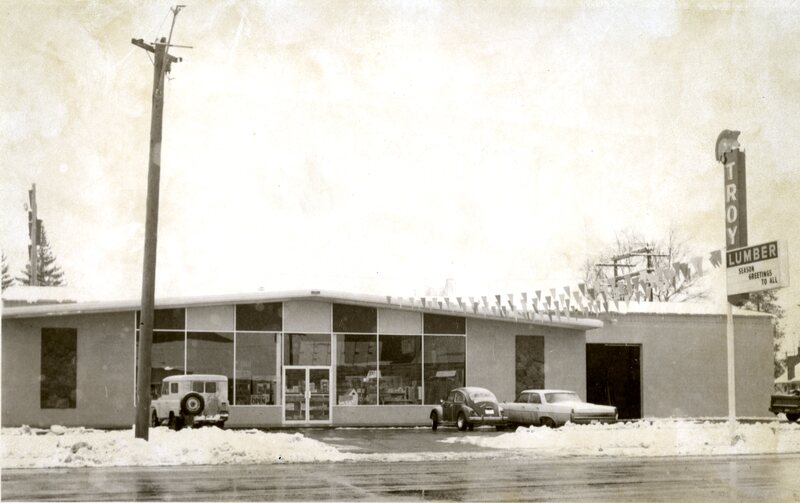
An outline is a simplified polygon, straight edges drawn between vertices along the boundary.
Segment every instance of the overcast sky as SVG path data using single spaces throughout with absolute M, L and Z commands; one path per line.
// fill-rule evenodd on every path
M 335 2 L 190 2 L 177 18 L 173 42 L 195 48 L 171 50 L 185 60 L 174 66 L 166 95 L 156 296 L 206 294 L 315 287 L 365 293 L 418 295 L 452 277 L 460 293 L 486 295 L 576 284 L 583 260 L 625 229 L 657 241 L 674 227 L 699 255 L 724 247 L 722 166 L 714 159 L 714 142 L 721 129 L 737 129 L 747 155 L 750 244 L 781 238 L 789 241 L 794 283 L 800 282 L 800 56 L 800 7 L 772 2 L 685 8 L 668 3 L 488 2 L 379 1 Z M 39 214 L 70 285 L 99 297 L 137 297 L 140 292 L 152 77 L 151 60 L 129 40 L 168 35 L 169 2 L 3 2 L 4 37 L 0 40 L 0 143 L 3 163 L 0 190 L 1 244 L 15 273 L 25 265 L 27 240 L 25 205 L 30 184 L 37 183 Z M 779 293 L 789 317 L 790 339 L 800 333 L 800 288 L 793 286 Z

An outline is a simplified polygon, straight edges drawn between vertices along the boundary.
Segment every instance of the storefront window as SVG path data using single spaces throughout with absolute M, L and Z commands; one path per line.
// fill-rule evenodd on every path
M 283 329 L 282 324 L 282 303 L 257 303 L 255 304 L 244 304 L 236 306 L 236 331 L 280 331 Z
M 333 332 L 344 333 L 377 333 L 377 309 L 369 307 L 340 304 L 333 304 L 332 312 L 333 322 Z
M 153 334 L 151 354 L 151 398 L 157 398 L 160 391 L 162 380 L 166 377 L 173 375 L 180 375 L 184 374 L 184 364 L 185 336 L 184 332 L 169 332 L 155 331 Z
M 377 363 L 377 336 L 373 334 L 338 334 L 337 339 L 337 405 L 377 405 L 378 378 Z
M 277 335 L 264 333 L 237 333 L 235 341 L 236 347 L 236 354 L 235 405 L 275 405 L 278 386 L 278 381 L 276 367 Z
M 327 334 L 284 334 L 284 365 L 319 365 L 321 366 L 330 365 L 331 361 L 331 337 Z
M 45 409 L 76 409 L 77 373 L 77 330 L 73 328 L 41 328 L 41 370 L 40 393 L 40 408 Z
M 435 404 L 446 397 L 453 388 L 464 386 L 465 380 L 465 337 L 459 336 L 424 336 L 424 356 L 425 404 Z
M 229 401 L 233 396 L 233 333 L 207 332 L 188 332 L 187 337 L 187 374 L 214 374 L 228 376 L 228 395 Z
M 424 313 L 423 318 L 423 330 L 425 334 L 466 334 L 466 322 L 464 317 L 460 316 L 443 315 L 428 313 Z
M 422 378 L 421 348 L 422 336 L 379 335 L 380 347 L 380 384 L 379 403 L 384 404 L 421 404 Z

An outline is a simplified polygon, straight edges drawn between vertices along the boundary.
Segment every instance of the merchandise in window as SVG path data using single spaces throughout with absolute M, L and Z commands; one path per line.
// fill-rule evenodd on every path
M 421 350 L 422 336 L 379 335 L 380 347 L 380 394 L 380 404 L 394 405 L 403 404 L 420 404 L 422 396 L 422 354 Z
M 377 336 L 373 334 L 338 334 L 337 339 L 337 405 L 376 405 L 379 375 L 377 367 Z
M 276 366 L 277 340 L 277 335 L 262 333 L 236 333 L 236 356 L 235 405 L 275 405 L 277 398 L 278 382 Z

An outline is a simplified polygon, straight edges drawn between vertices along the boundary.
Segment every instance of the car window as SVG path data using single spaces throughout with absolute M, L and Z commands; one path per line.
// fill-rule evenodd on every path
M 529 403 L 537 404 L 540 404 L 541 402 L 540 396 L 536 393 L 530 393 L 529 395 L 528 393 Z
M 520 394 L 515 401 L 517 403 L 527 403 L 528 401 L 528 394 Z
M 171 394 L 176 393 L 178 393 L 179 385 L 179 383 L 177 382 L 173 382 L 171 383 L 170 384 L 170 392 Z
M 456 401 L 455 400 L 456 392 L 451 392 L 449 396 L 448 397 L 447 401 L 452 402 Z
M 204 389 L 204 384 L 201 380 L 196 382 L 192 382 L 191 384 L 191 388 L 193 392 L 203 393 Z
M 217 388 L 216 384 L 218 384 L 215 382 L 206 382 L 205 385 L 205 392 L 208 393 L 216 393 Z
M 469 393 L 473 401 L 496 401 L 495 395 L 487 390 L 477 391 Z
M 163 383 L 162 386 L 162 395 L 170 394 L 169 393 L 169 383 Z
M 457 403 L 462 403 L 466 400 L 464 400 L 464 395 L 460 393 L 455 393 L 455 398 L 454 402 Z
M 559 392 L 555 393 L 549 393 L 545 394 L 545 398 L 548 403 L 571 402 L 579 402 L 581 401 L 577 394 L 572 392 Z

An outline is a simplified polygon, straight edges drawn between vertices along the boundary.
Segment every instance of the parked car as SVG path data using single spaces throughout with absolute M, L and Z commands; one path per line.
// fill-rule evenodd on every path
M 151 402 L 151 426 L 160 426 L 165 420 L 171 429 L 179 429 L 185 425 L 215 425 L 222 428 L 229 417 L 228 386 L 227 376 L 206 374 L 168 376 L 162 380 L 161 395 Z
M 471 430 L 477 425 L 494 425 L 499 429 L 505 425 L 506 421 L 503 411 L 494 394 L 487 389 L 476 387 L 459 387 L 450 391 L 446 400 L 441 401 L 441 405 L 435 406 L 429 415 L 432 422 L 432 428 L 435 432 L 439 425 L 456 425 L 461 432 L 467 429 Z
M 618 412 L 615 406 L 598 405 L 585 402 L 573 391 L 561 390 L 524 390 L 514 402 L 505 402 L 500 404 L 505 411 L 509 424 L 520 425 L 541 425 L 551 427 L 561 426 L 569 422 L 581 424 L 586 424 L 595 422 L 606 423 L 615 423 L 618 418 Z
M 789 421 L 796 422 L 800 419 L 800 389 L 796 389 L 788 393 L 779 393 L 771 395 L 770 411 L 775 414 L 784 413 Z

